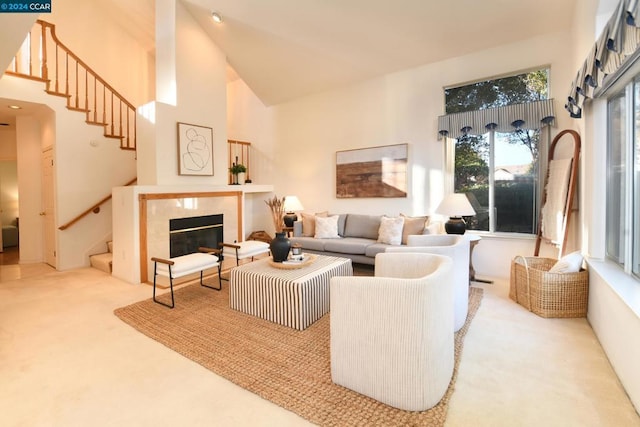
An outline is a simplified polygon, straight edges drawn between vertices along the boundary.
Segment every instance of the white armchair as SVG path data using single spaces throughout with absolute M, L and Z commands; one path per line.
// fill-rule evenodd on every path
M 385 252 L 413 252 L 437 254 L 451 257 L 453 260 L 453 278 L 452 282 L 455 290 L 454 304 L 455 308 L 455 317 L 454 330 L 457 331 L 463 326 L 466 320 L 468 312 L 469 292 L 469 269 L 470 241 L 466 236 L 462 235 L 438 234 L 440 235 L 409 235 L 407 241 L 407 246 L 395 246 L 387 248 Z
M 444 395 L 452 377 L 454 364 L 453 289 L 449 284 L 452 279 L 452 260 L 444 256 L 414 253 L 379 253 L 375 260 L 375 277 L 332 277 L 330 284 L 330 335 L 331 373 L 333 382 L 399 409 L 414 411 L 423 411 L 436 405 Z

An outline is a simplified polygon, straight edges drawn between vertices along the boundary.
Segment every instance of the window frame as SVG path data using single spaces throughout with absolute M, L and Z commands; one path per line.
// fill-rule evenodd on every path
M 611 146 L 612 142 L 611 125 L 612 118 L 610 108 L 611 103 L 620 98 L 624 98 L 625 113 L 623 151 L 625 157 L 623 165 L 624 169 L 624 190 L 621 195 L 624 199 L 624 213 L 617 236 L 621 241 L 617 242 L 623 251 L 618 260 L 609 253 L 610 240 L 608 209 L 604 209 L 606 230 L 604 238 L 605 247 L 604 252 L 605 259 L 621 268 L 628 275 L 640 280 L 640 224 L 634 215 L 640 215 L 640 183 L 640 161 L 636 165 L 634 156 L 640 156 L 640 145 L 638 141 L 640 137 L 640 123 L 634 124 L 640 117 L 640 62 L 636 56 L 633 61 L 617 73 L 611 76 L 609 81 L 605 81 L 604 88 L 595 95 L 604 98 L 606 105 L 606 156 L 605 164 L 606 176 L 605 189 L 607 195 L 616 183 L 611 182 L 612 174 L 610 167 Z M 635 262 L 639 264 L 634 268 Z
M 537 209 L 534 213 L 532 232 L 504 231 L 497 231 L 497 215 L 495 211 L 495 183 L 496 129 L 489 129 L 483 135 L 488 135 L 489 144 L 488 179 L 489 230 L 468 230 L 487 235 L 510 236 L 514 237 L 533 238 L 537 236 L 539 225 L 540 207 L 547 168 L 547 159 L 550 134 L 543 132 L 545 127 L 541 126 L 535 129 L 539 132 L 538 151 L 538 157 L 533 164 L 537 171 L 535 192 L 532 207 Z M 551 67 L 547 66 L 538 67 L 493 77 L 478 80 L 457 86 L 448 86 L 444 88 L 444 102 L 446 111 L 447 98 L 446 91 L 452 88 L 470 86 L 482 82 L 488 82 L 535 72 L 545 70 L 547 74 L 547 91 L 545 99 L 549 99 L 549 82 L 551 78 Z M 445 137 L 446 153 L 451 156 L 449 160 L 445 158 L 445 164 L 449 178 L 448 182 L 451 192 L 455 192 L 455 153 L 457 138 Z

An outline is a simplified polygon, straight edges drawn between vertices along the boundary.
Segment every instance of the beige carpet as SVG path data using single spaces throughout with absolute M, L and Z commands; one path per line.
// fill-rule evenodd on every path
M 348 425 L 444 425 L 449 400 L 454 388 L 464 337 L 482 299 L 482 289 L 471 288 L 469 314 L 466 325 L 456 334 L 456 363 L 452 382 L 443 399 L 436 407 L 424 412 L 409 412 L 395 409 L 332 383 L 330 376 L 329 345 L 329 315 L 325 316 L 305 330 L 301 332 L 232 310 L 228 305 L 228 287 L 218 293 L 195 284 L 176 290 L 176 308 L 171 310 L 154 303 L 150 299 L 115 310 L 117 316 L 144 334 L 248 390 L 287 409 L 316 424 L 329 426 Z

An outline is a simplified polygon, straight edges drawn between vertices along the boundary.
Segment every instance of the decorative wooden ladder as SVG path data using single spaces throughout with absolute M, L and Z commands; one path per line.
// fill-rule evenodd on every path
M 46 93 L 66 98 L 67 109 L 86 113 L 86 123 L 104 127 L 104 137 L 120 139 L 120 149 L 129 150 L 136 150 L 136 108 L 105 81 L 57 38 L 54 25 L 38 19 L 6 71 L 7 74 L 38 81 L 46 83 Z

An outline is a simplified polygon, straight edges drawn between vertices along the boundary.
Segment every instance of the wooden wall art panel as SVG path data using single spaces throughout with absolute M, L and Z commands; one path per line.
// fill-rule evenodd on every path
M 341 151 L 336 152 L 336 198 L 394 198 L 407 197 L 407 170 L 408 144 L 393 145 Z

